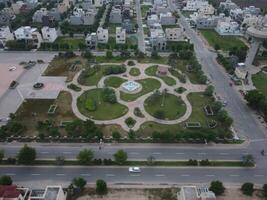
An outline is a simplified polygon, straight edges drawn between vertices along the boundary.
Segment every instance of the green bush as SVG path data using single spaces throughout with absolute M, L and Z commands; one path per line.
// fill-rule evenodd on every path
M 254 184 L 249 182 L 245 183 L 244 183 L 241 188 L 243 194 L 250 196 L 253 194 L 254 190 Z
M 224 193 L 225 189 L 225 186 L 224 188 L 223 183 L 217 180 L 218 181 L 212 181 L 210 186 L 209 189 L 211 191 L 215 193 L 215 195 L 222 195 Z
M 122 150 L 119 150 L 113 155 L 116 163 L 119 164 L 123 164 L 127 161 L 128 157 L 126 152 Z
M 198 165 L 198 161 L 196 160 L 190 159 L 189 161 L 188 159 L 187 165 L 192 166 L 197 166 Z
M 100 195 L 106 194 L 107 192 L 108 191 L 106 182 L 103 180 L 100 179 L 96 181 L 96 193 Z
M 125 120 L 125 124 L 126 123 L 129 128 L 130 126 L 130 128 L 134 126 L 136 122 L 136 120 L 131 117 L 129 117 Z
M 117 141 L 119 141 L 121 138 L 121 134 L 117 131 L 113 131 L 112 134 L 112 138 Z
M 17 156 L 18 162 L 20 164 L 29 165 L 33 164 L 36 158 L 36 152 L 34 148 L 28 147 L 27 145 L 23 145 L 25 146 L 21 148 Z

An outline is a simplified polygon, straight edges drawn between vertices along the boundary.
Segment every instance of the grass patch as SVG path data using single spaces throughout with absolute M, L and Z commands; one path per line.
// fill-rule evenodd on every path
M 130 75 L 133 76 L 139 76 L 141 74 L 139 69 L 134 67 L 135 68 L 131 68 L 129 72 Z
M 172 120 L 177 119 L 182 116 L 185 112 L 186 111 L 186 107 L 184 103 L 181 99 L 181 98 L 176 96 L 172 94 L 167 93 L 166 95 L 161 94 L 160 96 L 155 99 L 151 99 L 153 98 L 153 95 L 147 98 L 144 103 L 145 108 L 148 113 L 156 118 L 158 118 L 160 117 L 156 115 L 157 111 L 161 111 L 165 114 L 164 115 L 161 119 Z
M 119 77 L 117 77 L 113 76 L 115 77 L 110 77 L 106 78 L 104 82 L 105 86 L 110 87 L 116 88 L 120 87 L 121 84 L 127 81 L 126 79 L 123 79 Z
M 77 105 L 81 113 L 90 118 L 98 120 L 109 120 L 118 118 L 122 116 L 128 112 L 128 108 L 125 106 L 118 103 L 114 103 L 114 104 L 107 102 L 103 101 L 102 92 L 104 89 L 100 88 L 102 89 L 93 89 L 85 92 L 79 97 L 77 101 Z M 86 103 L 88 99 L 90 99 L 95 102 L 96 107 L 96 111 L 90 111 L 86 109 Z
M 165 75 L 159 76 L 158 77 L 157 72 L 158 66 L 157 65 L 154 65 L 150 67 L 145 70 L 145 73 L 150 76 L 154 76 L 159 78 L 163 80 L 167 85 L 172 86 L 176 84 L 176 80 L 168 76 L 163 76 Z
M 146 13 L 148 12 L 151 7 L 152 9 L 152 6 L 150 5 L 141 5 L 141 13 L 142 17 L 145 17 Z
M 58 37 L 54 43 L 56 43 L 60 45 L 64 44 L 68 44 L 69 45 L 69 49 L 73 50 L 77 50 L 80 49 L 80 45 L 85 43 L 85 39 L 83 38 L 66 37 Z
M 143 95 L 153 91 L 161 87 L 159 86 L 161 85 L 159 81 L 155 79 L 151 78 L 146 78 L 148 79 L 136 80 L 142 85 L 142 89 L 139 93 L 133 94 L 126 93 L 124 92 L 120 92 L 120 98 L 125 101 L 133 101 L 137 99 L 138 97 L 143 96 Z
M 216 31 L 212 30 L 200 30 L 201 33 L 206 39 L 210 45 L 210 46 L 214 47 L 217 43 L 223 51 L 228 51 L 235 47 L 239 48 L 246 47 L 246 45 L 236 36 L 223 36 L 219 35 Z
M 116 27 L 121 27 L 121 24 L 120 23 L 116 24 L 110 23 L 109 22 L 108 27 L 109 34 L 116 34 Z
M 253 75 L 252 78 L 253 83 L 257 89 L 263 93 L 266 97 L 267 99 L 267 74 L 263 73 L 264 72 L 260 72 L 258 73 Z

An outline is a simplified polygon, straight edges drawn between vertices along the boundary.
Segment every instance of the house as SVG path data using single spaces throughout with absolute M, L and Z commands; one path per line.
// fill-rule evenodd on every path
M 5 8 L 1 10 L 0 13 L 0 26 L 5 26 L 10 24 L 11 20 L 15 18 L 15 15 L 12 9 L 8 8 Z
M 96 13 L 97 15 L 96 10 L 92 9 L 88 10 L 82 15 L 83 24 L 86 25 L 93 25 L 95 21 Z
M 221 14 L 217 16 L 213 15 L 212 16 L 206 15 L 200 15 L 196 18 L 194 22 L 195 22 L 196 27 L 199 29 L 214 29 L 217 25 L 219 20 L 224 19 L 225 16 L 222 12 Z
M 47 16 L 51 18 L 50 19 L 52 18 L 56 21 L 60 21 L 61 19 L 61 13 L 55 8 L 53 8 L 47 12 Z
M 126 33 L 132 33 L 134 30 L 133 24 L 132 24 L 130 19 L 124 19 L 122 23 L 122 28 L 126 30 Z
M 165 14 L 163 13 L 160 14 L 160 21 L 161 25 L 175 25 L 176 23 L 176 17 L 173 16 L 171 12 L 169 12 Z
M 239 22 L 240 24 L 243 20 L 243 10 L 239 8 L 235 9 L 231 9 L 229 14 L 231 18 L 235 21 Z
M 14 35 L 16 40 L 23 40 L 33 43 L 31 44 L 37 47 L 35 48 L 39 48 L 42 41 L 42 37 L 40 33 L 38 32 L 37 28 L 33 28 L 29 26 L 23 26 L 25 27 L 21 27 L 14 31 Z
M 150 14 L 147 18 L 147 24 L 149 27 L 156 23 L 159 23 L 160 22 L 158 16 L 159 15 L 153 14 L 151 16 Z
M 238 63 L 235 69 L 235 73 L 236 77 L 243 80 L 247 79 L 247 78 L 249 74 L 247 66 L 243 63 Z
M 97 39 L 98 43 L 100 43 L 104 44 L 108 43 L 109 33 L 108 34 L 108 29 L 105 29 L 101 27 L 98 27 L 97 32 Z
M 189 186 L 183 186 L 179 192 L 177 194 L 177 199 L 180 200 L 216 200 L 216 197 L 214 193 L 210 191 L 209 190 L 207 187 L 203 187 Z
M 95 0 L 94 2 L 94 6 L 97 7 L 102 7 L 104 3 L 104 1 L 102 0 Z
M 15 185 L 0 185 L 0 200 L 22 200 L 26 199 L 26 197 L 28 193 L 28 189 L 26 188 L 17 188 L 17 186 Z
M 73 15 L 70 16 L 70 24 L 75 25 L 90 25 L 94 24 L 96 13 L 94 9 L 92 9 L 86 10 L 86 11 L 81 8 L 79 8 L 75 7 L 73 10 Z
M 121 9 L 114 7 L 112 7 L 112 9 L 110 13 L 109 23 L 110 21 L 110 23 L 114 23 L 117 24 L 122 22 L 122 18 Z
M 63 190 L 61 186 L 47 186 L 45 190 L 32 190 L 30 193 L 28 200 L 66 200 L 66 197 L 67 195 Z
M 150 38 L 150 42 L 153 50 L 163 51 L 166 50 L 167 43 L 164 31 L 161 29 L 150 29 L 150 34 L 151 34 Z
M 170 12 L 170 10 L 168 6 L 166 6 L 154 5 L 152 9 L 151 10 L 152 12 L 157 14 L 158 15 L 162 14 L 161 13 L 165 14 L 169 12 Z
M 226 0 L 225 2 L 220 2 L 219 7 L 220 10 L 223 11 L 230 11 L 230 10 L 239 8 L 239 6 L 235 3 L 230 0 Z
M 2 26 L 4 27 L 0 27 L 0 49 L 5 47 L 6 42 L 10 40 L 14 40 L 14 36 L 11 32 L 9 27 L 7 26 Z
M 261 13 L 261 9 L 259 8 L 254 7 L 256 6 L 251 6 L 243 8 L 243 13 L 245 14 L 249 14 L 259 16 Z
M 46 8 L 42 8 L 38 10 L 37 10 L 32 17 L 33 22 L 42 23 L 42 19 L 44 15 L 45 17 L 47 14 L 47 9 Z
M 97 34 L 95 33 L 90 33 L 92 34 L 87 34 L 86 39 L 85 37 L 86 46 L 91 49 L 95 49 L 97 47 L 97 43 L 98 39 L 97 38 Z
M 43 27 L 41 30 L 41 31 L 43 38 L 43 42 L 52 43 L 57 39 L 58 35 L 58 34 L 55 28 Z
M 218 34 L 223 35 L 243 35 L 240 33 L 239 24 L 237 22 L 233 21 L 229 18 L 225 18 L 224 20 L 219 20 L 215 29 L 218 33 Z
M 61 14 L 65 13 L 70 7 L 70 1 L 68 0 L 63 0 L 63 2 L 59 3 L 58 2 L 57 9 L 56 10 Z
M 15 15 L 16 13 L 16 15 L 21 13 L 19 12 L 22 10 L 20 10 L 23 5 L 24 5 L 26 4 L 22 1 L 17 1 L 16 3 L 12 3 L 11 6 L 12 9 Z
M 208 4 L 209 5 L 201 5 L 198 10 L 198 13 L 205 15 L 213 15 L 215 11 L 215 9 L 212 5 Z
M 116 44 L 125 44 L 126 42 L 126 30 L 121 27 L 116 27 Z
M 184 33 L 184 32 L 183 28 L 166 28 L 165 31 L 165 33 L 167 41 L 183 41 L 185 36 Z
M 186 6 L 182 9 L 185 11 L 196 11 L 201 7 L 209 6 L 209 5 L 208 1 L 204 0 L 189 0 L 186 2 Z

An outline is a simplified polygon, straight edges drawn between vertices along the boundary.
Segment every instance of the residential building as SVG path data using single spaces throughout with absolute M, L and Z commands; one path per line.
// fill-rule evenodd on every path
M 166 28 L 165 31 L 165 33 L 167 41 L 183 41 L 185 36 L 183 28 Z
M 0 200 L 26 200 L 26 197 L 28 193 L 28 189 L 26 188 L 19 188 L 15 185 L 0 185 Z
M 211 15 L 213 16 L 204 15 L 200 15 L 200 16 L 196 18 L 194 22 L 197 28 L 200 29 L 212 29 L 216 28 L 217 25 L 219 20 L 224 19 L 225 16 L 222 12 L 219 16 Z
M 3 26 L 10 25 L 11 20 L 15 18 L 15 15 L 12 9 L 8 8 L 5 8 L 1 10 L 0 13 L 0 26 Z
M 235 9 L 231 9 L 229 14 L 231 18 L 235 21 L 239 22 L 240 24 L 243 20 L 243 10 L 239 8 Z
M 66 197 L 67 195 L 63 190 L 61 186 L 47 186 L 45 190 L 32 190 L 29 196 L 29 200 L 66 200 Z
M 207 15 L 213 15 L 215 11 L 215 9 L 212 5 L 208 4 L 209 5 L 203 5 L 199 7 L 198 11 L 200 14 Z
M 92 9 L 88 10 L 82 15 L 83 24 L 86 25 L 93 25 L 95 21 L 95 17 L 97 13 L 96 14 L 96 10 Z
M 126 42 L 126 30 L 121 27 L 116 27 L 116 44 L 125 44 Z
M 152 13 L 154 13 L 158 15 L 162 14 L 166 14 L 166 13 L 170 12 L 170 10 L 168 6 L 166 6 L 154 5 L 152 9 L 151 8 Z
M 235 3 L 230 0 L 226 0 L 225 2 L 220 2 L 219 9 L 223 11 L 230 11 L 230 10 L 239 8 L 239 6 Z
M 55 8 L 53 8 L 47 12 L 47 16 L 50 17 L 51 17 L 56 21 L 60 21 L 61 19 L 61 13 Z
M 209 190 L 207 187 L 203 187 L 189 186 L 183 186 L 179 192 L 178 191 L 177 196 L 178 200 L 216 200 L 216 197 L 214 193 L 210 191 Z
M 25 27 L 21 27 L 14 31 L 14 35 L 16 40 L 24 40 L 32 43 L 37 48 L 39 48 L 42 41 L 42 37 L 40 33 L 38 32 L 37 28 L 33 28 L 29 26 L 23 26 Z
M 133 33 L 134 29 L 133 25 L 130 19 L 124 19 L 122 23 L 122 28 L 126 30 L 126 33 Z
M 171 14 L 173 13 L 169 12 L 165 14 L 163 13 L 160 14 L 160 21 L 161 25 L 175 25 L 176 23 L 176 17 Z
M 95 33 L 90 33 L 92 34 L 87 34 L 86 39 L 85 37 L 86 46 L 91 49 L 95 49 L 97 47 L 97 43 L 98 39 L 97 38 L 97 34 Z
M 41 30 L 41 31 L 43 38 L 43 42 L 53 43 L 57 38 L 58 36 L 57 30 L 55 28 L 43 27 Z
M 243 8 L 243 10 L 244 14 L 248 14 L 255 15 L 257 16 L 261 14 L 261 9 L 254 6 L 251 6 Z
M 14 36 L 11 32 L 9 27 L 7 26 L 2 26 L 4 27 L 0 27 L 0 49 L 5 47 L 7 41 L 12 40 L 14 40 Z
M 225 18 L 224 20 L 219 20 L 215 29 L 220 35 L 243 35 L 240 32 L 239 24 L 237 22 L 233 21 L 229 18 Z
M 95 0 L 94 2 L 94 6 L 97 7 L 102 7 L 104 3 L 104 1 L 102 0 Z
M 164 31 L 161 29 L 150 29 L 150 42 L 153 50 L 162 51 L 166 50 L 167 43 Z
M 162 5 L 163 4 L 163 0 L 154 0 L 154 5 Z
M 73 11 L 73 15 L 70 16 L 70 24 L 75 25 L 90 25 L 94 24 L 96 13 L 97 12 L 93 9 L 86 10 L 86 11 L 81 8 L 79 8 L 75 7 Z
M 122 22 L 122 18 L 121 9 L 114 7 L 112 7 L 112 9 L 110 13 L 109 23 L 110 21 L 110 23 L 114 23 L 117 24 Z
M 16 13 L 16 15 L 19 14 L 20 14 L 20 10 L 23 5 L 24 5 L 26 4 L 22 1 L 17 1 L 16 3 L 12 3 L 11 6 L 12 9 L 15 15 Z
M 204 0 L 189 0 L 186 2 L 186 6 L 182 9 L 185 11 L 196 11 L 202 7 L 209 6 L 209 5 L 208 1 Z
M 59 3 L 57 6 L 57 11 L 61 14 L 66 12 L 70 7 L 70 1 L 68 0 L 63 0 L 63 2 Z
M 32 18 L 33 22 L 42 23 L 42 19 L 44 15 L 45 17 L 47 14 L 47 9 L 46 8 L 42 8 L 38 10 L 34 13 L 34 14 Z
M 108 29 L 105 29 L 101 27 L 98 27 L 97 32 L 97 39 L 98 43 L 100 43 L 104 44 L 108 43 L 109 33 L 108 34 Z
M 160 22 L 158 16 L 159 15 L 153 14 L 151 16 L 150 14 L 147 18 L 147 24 L 149 27 L 156 23 L 159 23 Z
M 243 16 L 245 17 L 244 18 L 242 22 L 241 27 L 244 31 L 245 30 L 249 27 L 257 25 L 257 23 L 259 19 L 259 17 L 255 15 L 247 14 Z

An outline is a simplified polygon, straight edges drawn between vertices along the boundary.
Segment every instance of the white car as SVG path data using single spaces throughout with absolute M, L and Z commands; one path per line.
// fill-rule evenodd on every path
M 10 72 L 11 71 L 15 71 L 17 68 L 14 66 L 8 68 Z
M 132 173 L 140 173 L 141 171 L 140 167 L 129 167 L 129 172 Z

